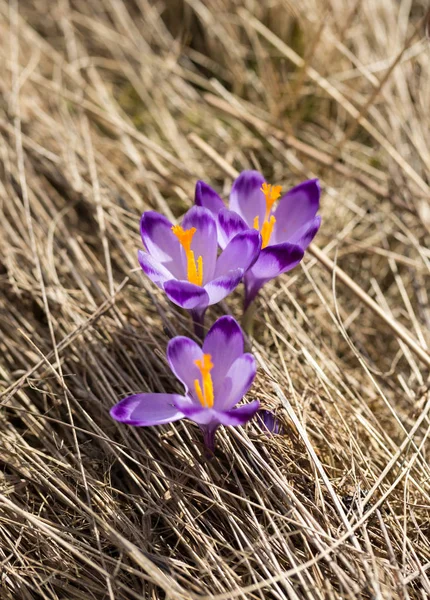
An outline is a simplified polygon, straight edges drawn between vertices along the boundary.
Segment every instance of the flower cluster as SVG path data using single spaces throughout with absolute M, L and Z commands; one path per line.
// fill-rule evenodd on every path
M 136 394 L 123 399 L 111 409 L 111 416 L 118 421 L 134 426 L 148 426 L 172 422 L 186 417 L 200 425 L 204 435 L 205 444 L 208 450 L 213 452 L 215 431 L 219 425 L 244 425 L 257 411 L 260 405 L 257 400 L 238 408 L 234 408 L 247 392 L 252 384 L 256 371 L 255 359 L 252 355 L 244 352 L 244 340 L 241 328 L 231 316 L 225 316 L 218 319 L 209 331 L 201 347 L 190 338 L 180 336 L 172 339 L 167 346 L 167 359 L 172 371 L 184 387 L 184 395 L 174 394 Z
M 233 184 L 228 207 L 211 187 L 202 181 L 196 182 L 195 205 L 184 215 L 181 225 L 173 224 L 165 217 L 151 210 L 142 215 L 140 227 L 144 250 L 138 250 L 138 260 L 145 274 L 177 305 L 190 311 L 198 334 L 202 337 L 204 315 L 208 307 L 224 299 L 243 279 L 245 286 L 244 309 L 249 307 L 264 284 L 298 265 L 320 226 L 321 220 L 318 215 L 320 192 L 318 180 L 305 181 L 281 196 L 281 186 L 269 185 L 258 171 L 243 171 Z M 209 331 L 201 347 L 191 339 L 177 336 L 168 343 L 167 358 L 171 369 L 185 388 L 184 394 L 138 394 L 127 397 L 112 408 L 111 415 L 116 421 L 137 426 L 149 426 L 172 422 L 187 417 L 202 428 L 207 449 L 213 452 L 215 431 L 219 425 L 244 425 L 259 409 L 258 400 L 234 409 L 251 386 L 256 370 L 254 357 L 244 352 L 243 335 L 239 325 L 231 316 L 218 319 Z

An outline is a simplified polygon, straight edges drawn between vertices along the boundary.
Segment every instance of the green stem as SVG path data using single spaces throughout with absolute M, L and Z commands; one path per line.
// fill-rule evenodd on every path
M 192 317 L 194 329 L 194 333 L 199 340 L 203 341 L 205 332 L 204 329 L 204 322 L 205 310 L 201 311 L 195 310 L 191 310 L 190 313 Z
M 243 315 L 242 320 L 242 327 L 246 334 L 251 337 L 253 334 L 253 330 L 254 318 L 257 306 L 255 302 L 251 302 L 246 309 Z

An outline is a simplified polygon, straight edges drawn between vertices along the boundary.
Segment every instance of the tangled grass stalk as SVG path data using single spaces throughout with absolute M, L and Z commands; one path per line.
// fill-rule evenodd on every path
M 430 596 L 429 337 L 430 208 L 429 43 L 424 34 L 426 2 L 311 0 L 258 2 L 250 0 L 54 0 L 0 0 L 0 230 L 0 389 L 1 393 L 0 482 L 0 596 L 6 600 L 253 599 L 422 599 Z M 258 422 L 220 432 L 216 460 L 203 462 L 197 427 L 185 421 L 155 429 L 131 429 L 115 423 L 108 415 L 114 402 L 137 391 L 175 392 L 175 383 L 165 366 L 165 345 L 174 334 L 192 335 L 190 321 L 144 278 L 137 264 L 139 214 L 150 208 L 176 219 L 192 204 L 195 180 L 204 179 L 224 195 L 237 171 L 254 167 L 286 188 L 312 176 L 321 178 L 323 224 L 312 251 L 296 270 L 268 284 L 258 301 L 250 346 L 258 362 L 258 376 L 250 395 L 278 415 L 283 433 L 270 436 Z M 239 317 L 241 293 L 228 300 L 228 310 Z M 208 311 L 208 324 L 227 310 L 225 305 Z

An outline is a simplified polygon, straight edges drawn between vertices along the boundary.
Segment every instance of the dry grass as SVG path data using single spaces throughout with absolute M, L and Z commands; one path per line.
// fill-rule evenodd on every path
M 1 293 L 0 384 L 2 391 L 0 458 L 1 599 L 150 599 L 424 599 L 430 596 L 429 335 L 430 212 L 429 43 L 424 37 L 425 0 L 301 0 L 171 0 L 163 3 L 146 0 L 0 0 L 0 102 Z M 164 350 L 170 336 L 190 333 L 190 324 L 138 270 L 139 215 L 149 207 L 177 217 L 192 203 L 195 180 L 202 177 L 226 195 L 236 170 L 260 168 L 270 181 L 288 186 L 313 175 L 321 177 L 323 228 L 302 266 L 268 286 L 260 299 L 252 346 L 260 367 L 251 395 L 280 415 L 286 434 L 269 438 L 255 425 L 220 432 L 216 460 L 202 461 L 199 430 L 187 423 L 137 431 L 112 422 L 107 411 L 118 399 L 134 391 L 173 391 L 177 385 L 166 369 Z M 229 311 L 240 316 L 240 293 L 228 301 Z M 209 312 L 208 323 L 227 309 L 224 305 Z

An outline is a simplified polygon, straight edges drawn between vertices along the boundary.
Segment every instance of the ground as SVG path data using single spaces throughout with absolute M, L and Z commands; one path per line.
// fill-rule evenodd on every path
M 0 0 L 0 211 L 0 356 L 1 428 L 0 516 L 1 598 L 17 600 L 132 599 L 424 599 L 430 595 L 429 337 L 430 209 L 429 52 L 424 1 L 253 0 L 36 0 Z M 288 188 L 313 176 L 321 180 L 321 229 L 300 267 L 268 284 L 256 303 L 254 329 L 248 343 L 258 362 L 258 376 L 247 397 L 276 412 L 284 430 L 280 435 L 267 435 L 255 420 L 245 427 L 220 430 L 216 458 L 205 461 L 198 427 L 186 422 L 141 430 L 114 423 L 108 411 L 120 398 L 137 391 L 182 391 L 166 366 L 165 347 L 172 335 L 193 335 L 189 317 L 173 305 L 141 272 L 137 259 L 140 214 L 152 208 L 175 220 L 193 203 L 195 181 L 203 178 L 226 199 L 235 175 L 247 167 L 259 169 L 269 182 Z M 241 318 L 241 289 L 208 313 L 207 324 L 226 312 Z

